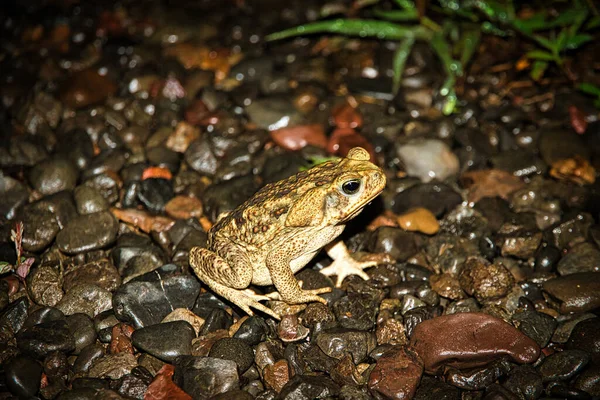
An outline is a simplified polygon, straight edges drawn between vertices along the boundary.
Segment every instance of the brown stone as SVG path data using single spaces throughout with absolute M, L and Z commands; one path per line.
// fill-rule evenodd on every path
M 79 284 L 94 284 L 111 292 L 116 290 L 121 284 L 121 278 L 116 268 L 109 259 L 103 259 L 80 265 L 71 265 L 66 268 L 64 276 L 64 282 L 63 287 L 65 291 L 69 291 L 73 287 Z
M 509 293 L 513 286 L 514 282 L 514 277 L 506 267 L 499 263 L 491 264 L 485 259 L 478 257 L 470 257 L 465 263 L 459 275 L 459 281 L 462 288 L 465 292 L 476 297 L 478 301 L 499 298 Z
M 582 312 L 594 310 L 600 307 L 600 272 L 581 272 L 549 280 L 543 283 L 543 290 L 560 303 L 560 312 L 565 314 L 575 312 Z
M 267 387 L 271 388 L 279 393 L 285 384 L 289 381 L 290 377 L 290 373 L 288 364 L 286 360 L 284 359 L 278 361 L 273 364 L 266 366 L 263 372 L 263 377 Z
M 308 145 L 312 145 L 321 148 L 325 148 L 327 144 L 327 139 L 323 127 L 318 124 L 314 124 L 310 125 L 301 125 L 290 127 L 281 128 L 270 132 L 271 138 L 276 144 L 285 149 L 293 151 L 299 150 Z
M 95 69 L 91 68 L 74 73 L 68 80 L 61 93 L 61 100 L 69 107 L 77 109 L 102 102 L 108 97 L 114 94 L 118 88 L 106 75 L 100 75 Z
M 502 358 L 507 358 L 519 364 L 531 363 L 538 359 L 540 349 L 536 342 L 522 333 L 517 329 L 503 320 L 484 313 L 460 313 L 449 315 L 445 315 L 421 322 L 415 328 L 410 340 L 410 344 L 423 360 L 426 373 L 437 374 L 444 366 L 462 369 L 480 367 Z
M 428 235 L 432 235 L 438 232 L 440 228 L 439 223 L 431 211 L 425 208 L 415 208 L 397 217 L 398 224 L 401 228 L 407 231 L 414 231 L 423 233 Z
M 112 331 L 110 346 L 110 354 L 125 353 L 134 354 L 134 351 L 131 339 L 131 336 L 134 331 L 133 327 L 124 323 L 119 323 L 113 326 Z
M 423 372 L 423 362 L 416 353 L 409 348 L 397 346 L 387 351 L 378 359 L 374 369 L 371 372 L 369 377 L 368 386 L 371 391 L 386 399 L 412 399 L 419 383 Z
M 445 273 L 437 275 L 432 275 L 430 278 L 430 284 L 432 289 L 441 296 L 447 298 L 454 300 L 458 300 L 466 297 L 465 293 L 461 288 L 458 278 L 450 274 Z

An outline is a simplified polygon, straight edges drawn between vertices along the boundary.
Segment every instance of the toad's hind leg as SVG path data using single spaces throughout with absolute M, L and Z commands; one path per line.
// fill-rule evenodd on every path
M 214 293 L 223 297 L 239 307 L 249 315 L 253 315 L 250 307 L 254 308 L 267 314 L 277 319 L 281 318 L 269 308 L 258 302 L 260 300 L 268 300 L 267 296 L 262 296 L 250 293 L 248 290 L 243 290 L 249 286 L 252 280 L 252 268 L 246 260 L 240 259 L 233 267 L 224 259 L 215 253 L 206 249 L 195 247 L 190 252 L 190 264 L 194 271 L 201 281 L 208 285 Z

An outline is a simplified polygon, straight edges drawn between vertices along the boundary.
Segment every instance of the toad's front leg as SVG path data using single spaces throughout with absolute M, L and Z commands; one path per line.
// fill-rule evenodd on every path
M 322 294 L 331 292 L 332 288 L 328 287 L 310 290 L 303 290 L 300 286 L 289 264 L 293 258 L 293 250 L 291 245 L 287 251 L 285 246 L 269 254 L 266 259 L 266 265 L 269 271 L 272 281 L 280 296 L 281 300 L 289 304 L 299 304 L 317 301 L 326 304 L 326 300 L 318 295 Z
M 242 256 L 238 258 L 230 265 L 228 261 L 211 251 L 203 248 L 195 247 L 190 252 L 190 264 L 199 279 L 210 287 L 212 291 L 228 300 L 239 307 L 249 315 L 253 315 L 250 307 L 254 308 L 267 314 L 279 320 L 280 316 L 267 307 L 260 303 L 261 300 L 268 300 L 268 297 L 254 294 L 245 290 L 250 284 L 252 280 L 253 270 L 249 262 Z

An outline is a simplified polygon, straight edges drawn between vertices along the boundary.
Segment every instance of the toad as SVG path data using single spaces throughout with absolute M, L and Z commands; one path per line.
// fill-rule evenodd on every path
M 299 304 L 317 301 L 327 303 L 320 295 L 332 291 L 329 287 L 310 290 L 303 289 L 293 274 L 303 268 L 325 245 L 327 253 L 334 261 L 320 272 L 326 275 L 336 275 L 338 288 L 346 276 L 354 274 L 368 280 L 365 268 L 375 265 L 376 261 L 357 261 L 349 253 L 343 242 L 332 243 L 343 231 L 347 222 L 355 216 L 384 189 L 386 182 L 385 175 L 381 169 L 369 161 L 369 153 L 361 147 L 350 149 L 346 158 L 326 162 L 277 182 L 266 185 L 245 202 L 217 222 L 209 231 L 207 248 L 194 247 L 190 253 L 190 264 L 198 277 L 216 293 L 238 306 L 248 314 L 253 315 L 251 307 L 280 320 L 279 315 L 258 301 L 273 299 L 280 299 L 289 304 Z M 274 285 L 277 291 L 267 295 L 258 295 L 247 288 L 250 284 L 266 286 Z

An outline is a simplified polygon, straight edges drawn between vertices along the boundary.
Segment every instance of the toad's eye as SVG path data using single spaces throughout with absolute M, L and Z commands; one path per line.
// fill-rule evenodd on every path
M 352 180 L 347 181 L 342 184 L 342 190 L 345 194 L 350 195 L 356 194 L 359 191 L 361 183 L 360 180 L 356 179 L 352 179 Z

